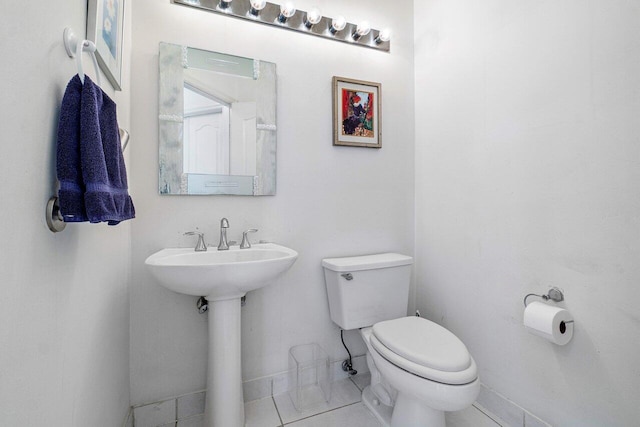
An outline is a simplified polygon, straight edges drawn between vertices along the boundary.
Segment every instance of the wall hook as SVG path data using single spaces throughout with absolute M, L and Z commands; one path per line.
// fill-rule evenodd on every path
M 75 58 L 77 43 L 78 38 L 72 28 L 66 27 L 63 32 L 63 38 L 64 46 L 68 56 L 71 58 Z

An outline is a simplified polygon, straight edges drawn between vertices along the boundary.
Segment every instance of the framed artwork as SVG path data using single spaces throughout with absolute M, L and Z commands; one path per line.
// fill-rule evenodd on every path
M 88 5 L 87 32 L 87 38 L 95 43 L 97 57 L 100 67 L 115 90 L 121 90 L 122 52 L 123 40 L 124 0 L 89 0 Z
M 381 148 L 381 84 L 372 82 L 344 78 L 333 76 L 333 101 L 334 137 L 333 146 L 352 146 L 374 148 Z

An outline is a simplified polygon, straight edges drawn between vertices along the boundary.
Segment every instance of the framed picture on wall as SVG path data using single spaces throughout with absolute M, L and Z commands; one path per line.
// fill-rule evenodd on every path
M 123 40 L 124 0 L 89 0 L 88 5 L 87 32 L 87 38 L 95 43 L 97 57 L 100 67 L 115 90 L 121 90 L 122 52 Z
M 382 144 L 381 137 L 381 83 L 376 83 L 333 76 L 333 121 L 334 135 L 333 146 L 352 146 L 374 148 L 381 148 Z

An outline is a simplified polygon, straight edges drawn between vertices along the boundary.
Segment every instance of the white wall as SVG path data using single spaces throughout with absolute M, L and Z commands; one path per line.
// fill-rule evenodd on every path
M 638 2 L 619 0 L 576 1 L 472 0 L 415 2 L 416 98 L 416 238 L 418 305 L 429 317 L 447 326 L 465 342 L 479 365 L 482 382 L 556 426 L 637 426 L 640 413 L 638 388 L 640 337 L 639 235 L 640 229 L 640 7 Z M 565 290 L 566 301 L 561 304 L 576 316 L 574 340 L 564 347 L 555 346 L 527 333 L 522 326 L 523 296 L 529 292 L 545 293 L 553 285 Z
M 119 426 L 129 404 L 129 273 L 132 259 L 134 280 L 131 292 L 131 402 L 138 403 L 204 388 L 206 356 L 206 317 L 195 313 L 195 299 L 171 293 L 157 286 L 141 266 L 146 256 L 162 247 L 192 244 L 180 234 L 199 226 L 215 244 L 219 217 L 229 217 L 233 239 L 250 226 L 262 229 L 257 238 L 278 241 L 301 252 L 294 269 L 273 286 L 251 293 L 243 314 L 243 359 L 245 380 L 286 370 L 288 347 L 310 341 L 320 342 L 336 360 L 344 357 L 336 328 L 329 319 L 320 261 L 323 257 L 389 250 L 413 252 L 414 64 L 410 3 L 320 1 L 327 15 L 342 13 L 350 20 L 369 19 L 375 27 L 391 26 L 395 31 L 391 55 L 223 18 L 161 2 L 135 1 L 134 78 L 129 86 L 126 57 L 124 91 L 116 93 L 103 84 L 118 104 L 120 124 L 132 132 L 130 178 L 139 219 L 117 226 L 73 224 L 60 234 L 49 233 L 42 215 L 47 198 L 55 191 L 55 136 L 60 99 L 76 64 L 66 57 L 61 41 L 62 29 L 69 25 L 82 33 L 86 18 L 85 1 L 71 0 L 62 3 L 10 3 L 4 7 L 0 29 L 1 75 L 0 131 L 6 148 L 0 159 L 0 174 L 5 190 L 5 220 L 1 223 L 0 374 L 0 418 L 5 425 Z M 462 337 L 479 364 L 483 382 L 555 426 L 634 425 L 640 416 L 637 405 L 639 300 L 638 231 L 640 72 L 639 5 L 630 1 L 449 1 L 415 1 L 415 171 L 418 308 Z M 279 78 L 278 195 L 270 198 L 157 196 L 157 44 L 162 40 L 277 62 Z M 331 147 L 331 78 L 336 75 L 383 82 L 383 150 Z M 565 347 L 555 347 L 523 331 L 521 297 L 528 292 L 544 292 L 551 286 L 561 286 L 577 322 L 574 340 Z M 356 333 L 346 336 L 356 355 L 365 351 Z
M 62 2 L 4 2 L 0 19 L 0 54 L 2 61 L 0 72 L 0 132 L 3 147 L 0 162 L 4 217 L 0 224 L 1 245 L 0 260 L 0 424 L 8 426 L 120 426 L 129 407 L 129 325 L 130 227 L 126 222 L 114 228 L 104 225 L 70 224 L 62 233 L 54 234 L 48 230 L 44 215 L 46 202 L 55 192 L 55 154 L 57 122 L 60 103 L 68 81 L 76 72 L 75 62 L 67 57 L 62 41 L 63 27 L 70 26 L 83 36 L 86 23 L 86 1 L 70 0 Z M 128 128 L 128 74 L 125 70 L 125 91 L 115 94 L 121 126 Z M 85 62 L 89 76 L 95 76 L 88 56 Z M 105 80 L 104 88 L 111 96 L 114 92 Z
M 330 322 L 324 282 L 320 262 L 323 257 L 390 251 L 412 254 L 414 229 L 413 130 L 413 35 L 410 2 L 324 0 L 318 3 L 328 17 L 342 12 L 349 20 L 368 19 L 375 28 L 390 26 L 396 31 L 390 54 L 228 18 L 164 2 L 137 0 L 132 7 L 137 22 L 133 29 L 132 98 L 132 132 L 137 142 L 131 147 L 138 219 L 132 226 L 133 250 L 133 275 L 131 324 L 131 391 L 134 404 L 205 388 L 207 316 L 196 313 L 195 298 L 173 293 L 157 285 L 142 265 L 146 257 L 163 247 L 196 245 L 192 238 L 181 237 L 183 232 L 198 228 L 204 232 L 209 243 L 218 245 L 219 220 L 226 216 L 230 222 L 229 239 L 238 240 L 243 230 L 253 227 L 261 230 L 253 239 L 268 239 L 296 249 L 301 255 L 291 270 L 274 285 L 248 294 L 248 303 L 243 309 L 243 376 L 246 381 L 286 370 L 289 347 L 315 341 L 324 347 L 334 360 L 345 358 L 337 327 Z M 158 147 L 157 116 L 158 68 L 157 53 L 160 40 L 275 62 L 278 74 L 278 194 L 272 197 L 158 196 Z M 381 150 L 332 146 L 331 79 L 335 75 L 382 83 L 384 145 Z M 346 337 L 355 354 L 364 354 L 364 346 L 355 331 Z M 312 1 L 299 1 L 298 8 L 306 10 L 313 6 Z

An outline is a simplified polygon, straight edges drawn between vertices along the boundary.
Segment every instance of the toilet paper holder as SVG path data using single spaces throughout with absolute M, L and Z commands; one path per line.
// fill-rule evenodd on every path
M 552 287 L 546 295 L 539 295 L 534 293 L 530 293 L 525 296 L 523 301 L 526 308 L 527 306 L 527 299 L 532 296 L 535 296 L 541 298 L 545 301 L 551 300 L 555 302 L 560 302 L 564 300 L 564 296 L 562 291 L 556 287 Z
M 555 302 L 560 302 L 564 300 L 564 296 L 562 291 L 556 287 L 552 287 L 546 295 L 539 295 L 534 293 L 530 293 L 525 296 L 523 301 L 526 309 L 527 305 L 527 299 L 532 296 L 535 296 L 541 298 L 545 301 L 551 300 Z M 566 328 L 565 324 L 574 323 L 574 320 L 568 321 L 562 321 L 560 327 L 562 329 Z M 561 331 L 564 333 L 564 330 Z
M 527 303 L 528 297 L 535 296 L 540 298 L 545 302 L 549 300 L 556 302 L 564 301 L 564 296 L 562 291 L 556 287 L 552 287 L 546 295 L 539 295 L 534 293 L 530 293 L 525 296 L 523 301 L 525 306 L 524 315 L 524 326 L 532 333 L 548 340 L 557 345 L 565 345 L 571 340 L 573 333 L 574 320 L 572 315 L 566 309 L 559 307 L 555 307 L 551 304 L 540 303 L 536 302 L 532 303 Z

